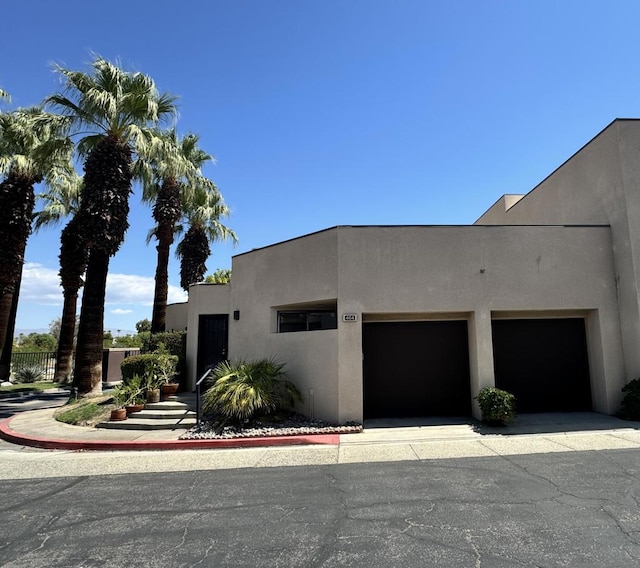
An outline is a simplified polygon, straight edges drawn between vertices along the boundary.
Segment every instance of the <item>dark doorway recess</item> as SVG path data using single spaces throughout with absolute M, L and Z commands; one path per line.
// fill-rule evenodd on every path
M 375 322 L 363 324 L 364 378 L 364 419 L 437 416 L 470 416 L 470 390 L 467 321 L 422 321 L 418 322 Z
M 228 339 L 228 315 L 224 314 L 218 314 L 214 315 L 199 315 L 197 369 L 197 379 L 199 379 L 206 370 L 212 368 L 220 362 L 227 359 Z
M 561 319 L 497 320 L 492 321 L 495 378 L 497 387 L 509 391 L 516 396 L 518 413 L 590 411 L 592 407 L 585 325 L 582 318 Z

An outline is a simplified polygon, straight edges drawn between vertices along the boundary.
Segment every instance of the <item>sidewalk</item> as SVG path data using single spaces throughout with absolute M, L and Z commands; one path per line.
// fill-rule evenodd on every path
M 315 447 L 320 463 L 326 463 L 328 448 L 333 447 L 335 451 L 335 463 L 344 463 L 436 459 L 612 449 L 640 449 L 640 422 L 627 422 L 610 416 L 589 412 L 520 415 L 508 428 L 490 428 L 470 419 L 444 419 L 440 418 L 366 421 L 364 432 L 355 434 L 308 435 L 224 440 L 178 440 L 184 429 L 153 431 L 110 430 L 73 426 L 58 422 L 53 417 L 54 409 L 24 411 L 0 422 L 0 437 L 15 444 L 40 448 L 66 450 L 169 450 L 235 448 L 264 448 L 274 446 L 305 446 L 311 462 Z

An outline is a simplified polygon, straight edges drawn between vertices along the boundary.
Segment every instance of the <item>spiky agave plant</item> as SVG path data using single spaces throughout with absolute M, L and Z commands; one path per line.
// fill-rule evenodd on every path
M 203 394 L 203 410 L 212 413 L 218 427 L 228 424 L 233 424 L 239 426 L 256 417 L 272 414 L 282 409 L 289 408 L 302 400 L 301 394 L 295 385 L 286 379 L 287 375 L 284 369 L 284 364 L 273 359 L 259 359 L 246 361 L 223 361 L 214 368 L 211 380 L 214 384 Z

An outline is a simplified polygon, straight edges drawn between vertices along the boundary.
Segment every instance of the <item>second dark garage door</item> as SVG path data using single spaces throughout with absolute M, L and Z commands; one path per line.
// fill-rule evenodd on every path
M 467 321 L 421 321 L 417 322 L 372 322 L 363 324 L 364 378 L 364 415 L 366 419 L 388 417 L 454 416 L 466 416 L 470 414 L 470 389 L 467 326 Z
M 588 360 L 584 320 L 580 318 L 561 319 L 538 319 L 496 320 L 492 322 L 496 387 L 509 391 L 517 397 L 517 412 L 592 411 Z

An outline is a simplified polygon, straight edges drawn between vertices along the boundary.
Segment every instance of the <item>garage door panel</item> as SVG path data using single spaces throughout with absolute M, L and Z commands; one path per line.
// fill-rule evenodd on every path
M 592 409 L 588 360 L 584 320 L 580 318 L 562 319 L 496 320 L 492 322 L 496 387 L 512 392 L 516 396 L 518 412 L 586 411 Z
M 383 417 L 404 417 L 438 415 L 468 415 L 470 411 L 470 396 L 467 327 L 465 320 L 444 322 L 386 322 L 365 324 L 363 329 L 364 363 L 364 409 L 366 418 Z

